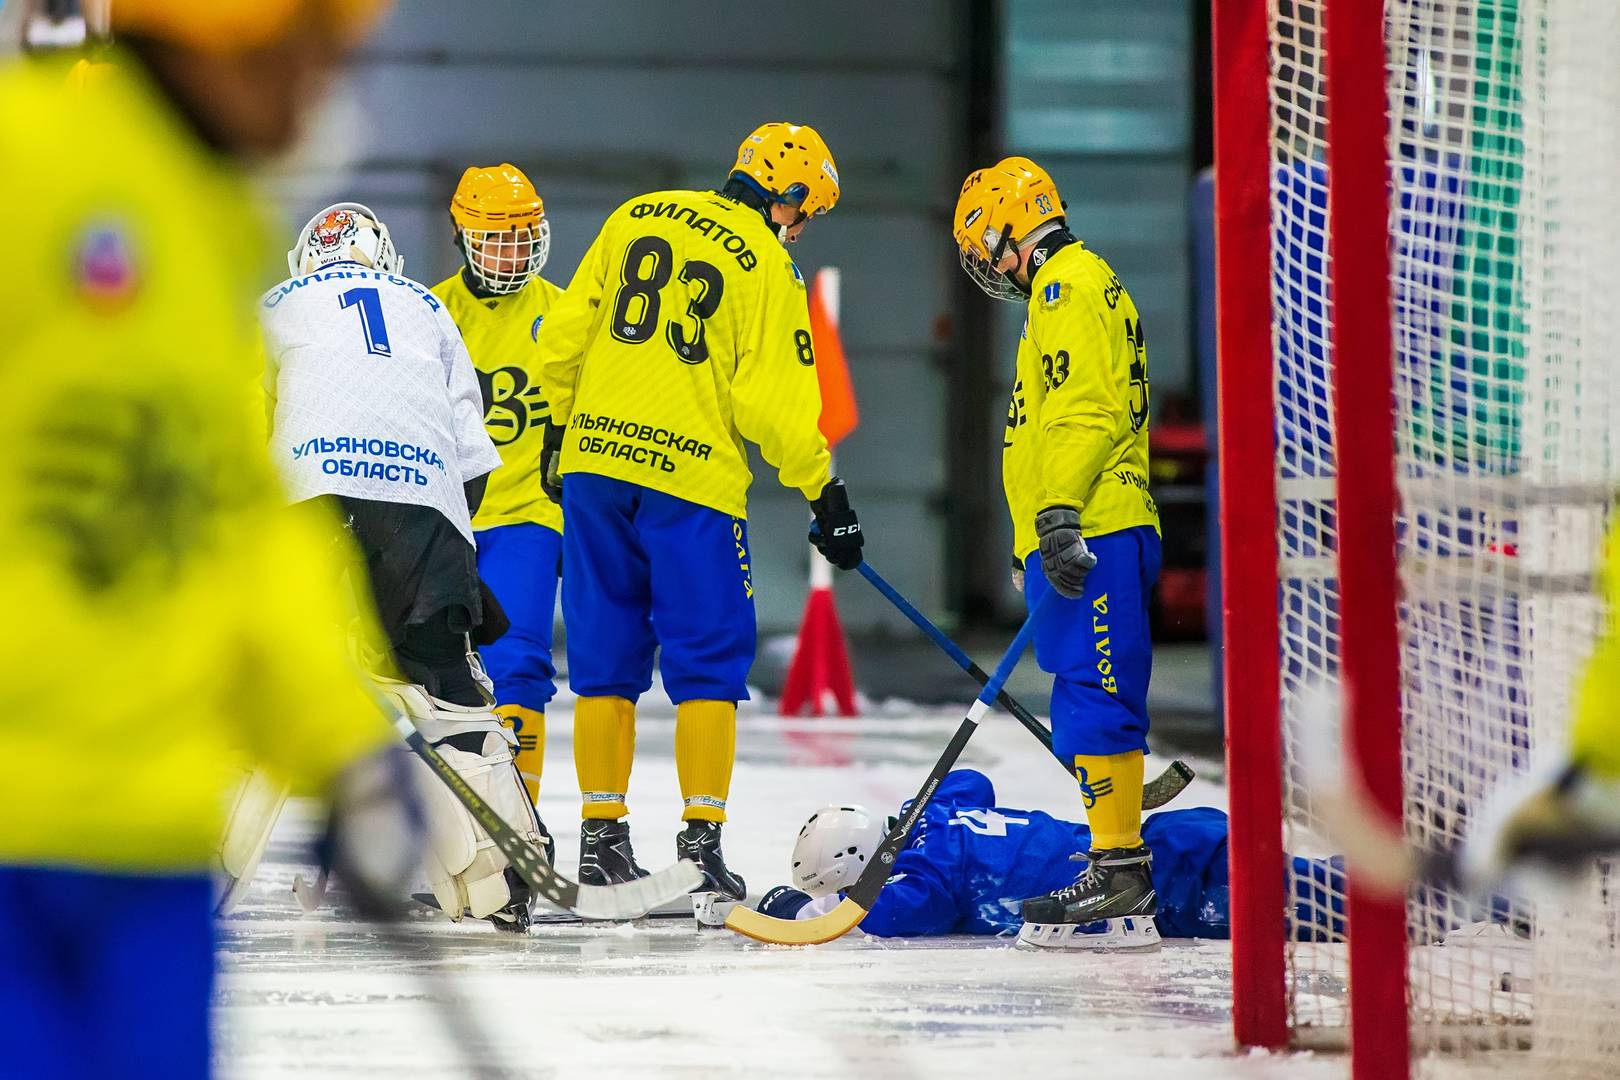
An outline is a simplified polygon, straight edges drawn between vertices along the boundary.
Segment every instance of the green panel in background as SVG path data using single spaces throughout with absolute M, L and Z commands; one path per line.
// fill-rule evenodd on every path
M 1522 84 L 1524 41 L 1518 0 L 1484 0 L 1475 10 L 1472 96 L 1467 108 L 1467 169 L 1463 182 L 1461 224 L 1454 266 L 1448 342 L 1451 364 L 1434 369 L 1435 380 L 1449 377 L 1451 385 L 1431 385 L 1435 407 L 1449 411 L 1450 445 L 1434 447 L 1456 466 L 1490 472 L 1514 472 L 1521 449 L 1525 343 L 1524 303 L 1520 266 L 1524 157 Z

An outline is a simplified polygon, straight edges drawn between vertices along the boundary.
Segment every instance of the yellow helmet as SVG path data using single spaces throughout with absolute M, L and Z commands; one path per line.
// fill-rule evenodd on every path
M 963 267 L 991 297 L 1022 302 L 1026 294 L 993 267 L 1009 249 L 1013 249 L 1042 225 L 1063 220 L 1064 207 L 1051 176 L 1028 157 L 1011 156 L 989 167 L 972 171 L 963 183 L 953 217 L 953 233 Z
M 838 173 L 829 149 L 820 135 L 811 126 L 772 121 L 757 128 L 741 142 L 731 176 L 740 174 L 749 178 L 775 200 L 795 208 L 804 216 L 827 213 L 837 204 L 840 194 Z
M 520 290 L 541 270 L 549 254 L 550 231 L 543 202 L 535 186 L 520 169 L 509 163 L 491 167 L 472 166 L 465 170 L 452 197 L 450 211 L 469 273 L 481 287 L 492 294 L 508 294 Z
M 310 14 L 318 17 L 336 44 L 349 45 L 359 40 L 388 5 L 388 0 L 110 0 L 109 24 L 114 34 L 128 33 L 166 40 L 194 49 L 225 54 L 245 51 L 271 43 L 286 34 L 298 19 Z

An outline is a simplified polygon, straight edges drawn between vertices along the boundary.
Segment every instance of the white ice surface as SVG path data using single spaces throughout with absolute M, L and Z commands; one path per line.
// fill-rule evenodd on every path
M 1172 942 L 1148 956 L 1045 955 L 1013 950 L 1007 940 L 961 937 L 895 943 L 858 935 L 815 949 L 768 947 L 729 933 L 674 923 L 598 928 L 540 926 L 524 939 L 498 934 L 481 922 L 456 926 L 424 912 L 390 940 L 331 907 L 305 917 L 289 891 L 314 827 L 308 807 L 290 805 L 247 900 L 223 926 L 216 1055 L 223 1077 L 591 1077 L 907 1077 L 1274 1078 L 1345 1077 L 1347 1062 L 1336 1055 L 1236 1054 L 1230 1044 L 1230 952 L 1226 942 Z M 783 722 L 745 707 L 724 850 L 756 895 L 786 879 L 788 853 L 803 819 L 825 802 L 859 802 L 888 813 L 915 791 L 960 717 L 879 704 L 866 719 Z M 1002 804 L 1079 816 L 1073 781 L 1015 721 L 993 713 L 961 759 L 991 775 Z M 672 862 L 680 805 L 672 759 L 673 714 L 649 701 L 638 724 L 638 754 L 629 798 L 638 859 L 652 869 Z M 571 873 L 577 858 L 577 795 L 566 699 L 553 707 L 541 812 L 559 841 L 559 863 Z M 483 1035 L 472 1053 L 449 1035 L 444 1002 L 458 1000 L 482 1017 Z M 1220 784 L 1201 778 L 1175 805 L 1225 805 Z M 1218 764 L 1193 761 L 1205 776 L 1218 778 Z M 1169 759 L 1153 757 L 1150 776 Z

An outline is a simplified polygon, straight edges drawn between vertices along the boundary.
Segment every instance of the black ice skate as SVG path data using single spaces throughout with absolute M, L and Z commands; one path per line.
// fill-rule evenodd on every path
M 489 920 L 497 931 L 516 933 L 527 933 L 532 921 L 533 896 L 530 887 L 512 867 L 508 866 L 502 873 L 510 894 L 510 899 L 504 906 L 490 914 Z
M 1025 924 L 1019 935 L 1018 946 L 1029 948 L 1112 950 L 1157 950 L 1160 940 L 1154 918 L 1158 906 L 1151 876 L 1152 852 L 1145 847 L 1094 850 L 1084 857 L 1089 863 L 1073 884 L 1048 895 L 1025 900 L 1021 906 Z
M 707 926 L 721 926 L 732 907 L 746 897 L 746 882 L 726 866 L 721 849 L 721 826 L 718 822 L 689 821 L 676 838 L 676 859 L 688 859 L 695 863 L 704 875 L 703 882 L 691 893 L 694 916 L 700 924 Z
M 621 820 L 589 819 L 582 821 L 580 837 L 580 856 L 578 880 L 580 884 L 603 886 L 620 884 L 649 876 L 636 862 L 631 844 L 628 822 Z
M 510 865 L 503 873 L 512 899 L 502 908 L 491 914 L 490 921 L 497 930 L 519 933 L 526 933 L 532 923 L 533 897 L 531 888 Z M 548 866 L 555 866 L 555 841 L 536 812 L 534 819 L 540 840 L 539 847 Z

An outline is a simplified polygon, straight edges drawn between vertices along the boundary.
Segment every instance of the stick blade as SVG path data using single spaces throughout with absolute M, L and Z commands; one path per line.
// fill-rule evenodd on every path
M 1155 810 L 1167 804 L 1184 791 L 1196 775 L 1193 769 L 1184 762 L 1178 759 L 1172 761 L 1161 775 L 1148 783 L 1144 788 L 1142 806 L 1144 810 Z
M 672 866 L 637 880 L 609 886 L 579 885 L 576 900 L 569 908 L 582 918 L 600 920 L 627 920 L 639 918 L 653 909 L 687 894 L 702 883 L 703 875 L 694 862 L 683 858 Z
M 742 904 L 734 907 L 725 920 L 725 927 L 752 939 L 771 944 L 792 945 L 818 945 L 837 939 L 852 930 L 867 914 L 867 910 L 847 897 L 830 912 L 809 920 L 783 920 L 762 914 Z

